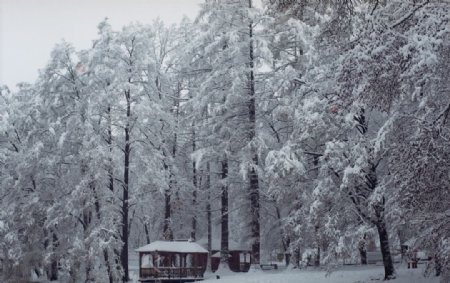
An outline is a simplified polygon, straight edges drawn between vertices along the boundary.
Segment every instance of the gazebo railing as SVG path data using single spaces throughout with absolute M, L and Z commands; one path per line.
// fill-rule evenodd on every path
M 140 267 L 140 277 L 143 278 L 199 278 L 203 277 L 203 268 L 199 267 L 187 267 L 189 268 L 181 267 L 154 267 L 148 268 Z

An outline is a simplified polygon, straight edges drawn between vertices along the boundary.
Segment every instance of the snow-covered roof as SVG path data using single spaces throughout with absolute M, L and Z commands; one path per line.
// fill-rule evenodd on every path
M 149 244 L 139 248 L 134 251 L 141 252 L 157 252 L 159 251 L 164 252 L 187 253 L 208 253 L 208 251 L 198 244 L 194 242 L 182 241 L 156 241 Z
M 229 239 L 229 250 L 232 251 L 246 251 L 251 249 L 247 248 L 243 245 L 242 245 L 231 239 Z M 212 241 L 211 249 L 214 251 L 218 251 L 221 249 L 220 246 L 220 239 L 217 239 L 213 238 Z M 204 247 L 208 247 L 207 246 L 208 241 L 207 238 L 202 238 L 196 242 L 198 243 L 198 244 Z

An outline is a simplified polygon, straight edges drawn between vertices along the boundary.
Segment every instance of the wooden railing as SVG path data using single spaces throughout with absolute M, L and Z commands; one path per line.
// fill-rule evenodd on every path
M 140 268 L 140 278 L 150 278 L 148 277 L 155 278 L 203 278 L 203 268 L 197 267 L 186 268 L 172 267 L 153 267 L 151 268 Z

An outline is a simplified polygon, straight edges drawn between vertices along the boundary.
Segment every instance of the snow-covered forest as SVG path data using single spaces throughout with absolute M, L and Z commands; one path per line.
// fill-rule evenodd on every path
M 295 269 L 310 265 L 332 268 L 346 263 L 365 264 L 370 245 L 381 251 L 385 280 L 396 277 L 393 257 L 420 250 L 430 255 L 429 276 L 439 276 L 441 283 L 450 280 L 450 4 L 448 0 L 297 0 L 210 0 L 206 0 L 195 20 L 185 19 L 173 27 L 156 20 L 152 25 L 131 24 L 114 31 L 107 19 L 98 24 L 98 34 L 89 50 L 76 50 L 68 41 L 55 44 L 48 62 L 34 83 L 22 83 L 15 89 L 2 85 L 0 99 L 0 265 L 2 282 L 26 282 L 31 276 L 64 282 L 127 282 L 130 277 L 129 258 L 136 248 L 156 240 L 204 239 L 210 251 L 213 239 L 220 240 L 220 265 L 227 266 L 230 241 L 247 246 L 251 253 L 251 265 L 269 262 L 280 253 L 288 265 Z

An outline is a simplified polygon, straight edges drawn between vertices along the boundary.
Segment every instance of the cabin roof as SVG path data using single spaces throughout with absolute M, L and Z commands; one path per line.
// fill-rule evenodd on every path
M 149 244 L 139 248 L 134 251 L 141 252 L 163 252 L 184 253 L 208 253 L 208 251 L 195 242 L 181 241 L 156 241 Z

